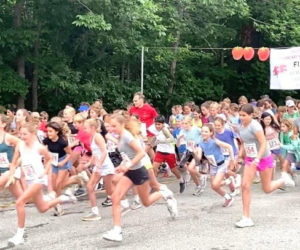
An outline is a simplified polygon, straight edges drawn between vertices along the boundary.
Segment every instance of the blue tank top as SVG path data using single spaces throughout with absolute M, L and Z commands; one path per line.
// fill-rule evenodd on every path
M 12 162 L 13 155 L 14 151 L 14 147 L 12 146 L 7 145 L 5 141 L 5 133 L 3 137 L 3 141 L 0 145 L 0 153 L 5 153 L 7 154 L 7 158 L 10 163 Z
M 212 163 L 210 159 L 209 158 L 213 158 L 210 156 L 213 156 L 215 160 L 215 163 L 217 164 L 223 161 L 224 161 L 224 157 L 222 153 L 221 148 L 216 144 L 215 140 L 211 139 L 210 139 L 206 142 L 202 140 L 201 140 L 199 144 L 204 153 L 205 157 L 209 159 L 210 162 Z M 215 164 L 211 164 L 214 165 L 216 165 Z

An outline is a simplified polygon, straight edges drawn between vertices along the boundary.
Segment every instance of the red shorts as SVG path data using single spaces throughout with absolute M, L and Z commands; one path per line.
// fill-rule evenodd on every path
M 166 162 L 168 164 L 171 169 L 176 167 L 176 159 L 175 154 L 166 153 L 156 152 L 154 160 L 154 162 L 163 163 L 161 162 Z

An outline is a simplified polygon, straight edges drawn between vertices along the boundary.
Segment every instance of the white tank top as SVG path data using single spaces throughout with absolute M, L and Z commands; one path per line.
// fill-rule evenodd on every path
M 35 141 L 32 147 L 33 148 L 28 148 L 24 142 L 22 141 L 20 144 L 19 149 L 21 157 L 22 167 L 25 177 L 26 180 L 32 180 L 39 179 L 39 177 L 43 174 L 44 170 L 44 166 L 42 162 L 42 155 L 39 154 L 39 150 L 41 145 L 38 141 Z
M 96 164 L 97 164 L 99 160 L 103 153 L 100 148 L 96 143 L 95 140 L 95 135 L 92 139 L 91 145 L 92 155 L 96 157 Z M 104 160 L 102 165 L 113 165 L 107 153 L 105 159 L 106 160 Z

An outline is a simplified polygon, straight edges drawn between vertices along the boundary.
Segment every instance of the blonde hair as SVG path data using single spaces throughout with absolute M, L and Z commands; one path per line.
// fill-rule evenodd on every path
M 70 113 L 72 116 L 73 118 L 75 116 L 76 112 L 76 110 L 72 107 L 68 107 L 64 109 L 64 112 Z
M 209 108 L 213 108 L 218 109 L 219 108 L 219 104 L 216 102 L 212 102 L 209 107 Z
M 183 120 L 185 122 L 190 123 L 188 124 L 192 125 L 192 117 L 190 116 L 185 116 Z
M 36 134 L 37 132 L 37 125 L 33 122 L 28 122 L 24 123 L 21 127 L 22 130 L 22 128 L 27 129 L 28 132 L 32 134 Z
M 289 131 L 293 130 L 294 126 L 292 120 L 288 119 L 284 119 L 281 121 L 281 125 L 282 124 L 286 125 Z
M 73 121 L 75 122 L 82 123 L 87 119 L 82 115 L 84 114 L 79 113 L 75 115 Z
M 4 129 L 6 132 L 9 131 L 11 122 L 11 119 L 7 116 L 3 114 L 0 114 L 0 121 L 6 125 Z
M 138 138 L 139 137 L 141 136 L 141 129 L 139 120 L 134 117 L 130 117 L 126 122 L 125 125 L 125 129 L 127 129 L 133 136 Z
M 93 127 L 95 128 L 97 132 L 100 132 L 100 123 L 99 119 L 91 118 L 86 120 L 85 119 L 85 124 L 88 124 L 88 126 Z

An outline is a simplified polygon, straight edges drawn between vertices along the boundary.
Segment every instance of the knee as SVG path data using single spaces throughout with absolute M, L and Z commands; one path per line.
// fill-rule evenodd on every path
M 211 187 L 214 191 L 215 190 L 219 189 L 220 185 L 219 183 L 213 182 L 211 183 Z
M 141 200 L 141 201 L 143 205 L 143 206 L 148 207 L 152 204 L 147 200 Z
M 268 187 L 264 187 L 263 185 L 263 189 L 264 193 L 266 193 L 267 194 L 272 192 L 272 190 Z
M 242 183 L 242 188 L 243 192 L 250 192 L 251 186 L 249 183 Z

